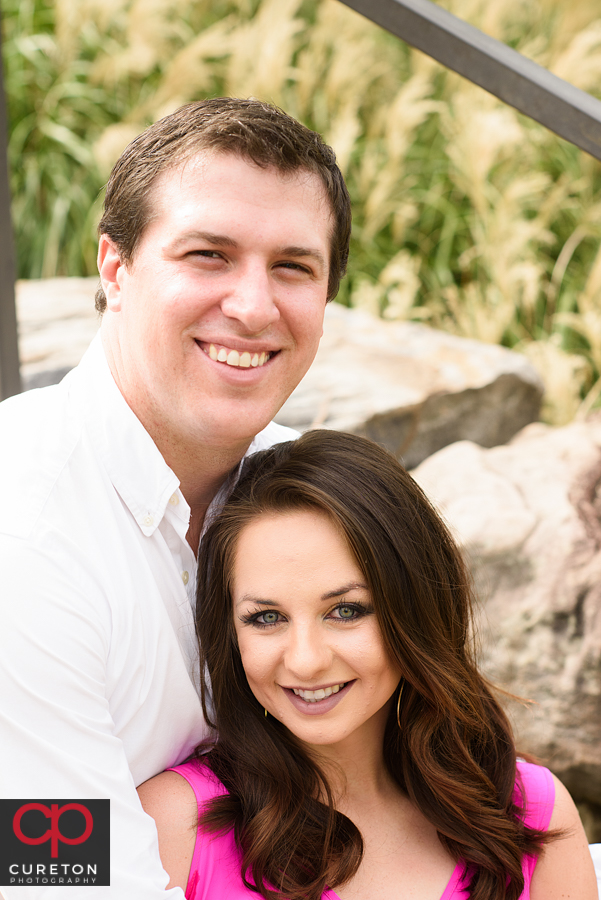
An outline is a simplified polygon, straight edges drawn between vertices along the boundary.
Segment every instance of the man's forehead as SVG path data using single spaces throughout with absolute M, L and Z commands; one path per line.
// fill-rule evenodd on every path
M 188 190 L 191 181 L 202 184 L 202 180 L 209 180 L 212 169 L 221 168 L 220 163 L 230 160 L 239 161 L 255 172 L 263 173 L 281 180 L 283 184 L 298 183 L 303 185 L 311 192 L 315 192 L 333 213 L 332 206 L 329 200 L 324 182 L 319 174 L 307 167 L 300 166 L 293 169 L 282 169 L 274 164 L 261 165 L 245 154 L 229 151 L 209 149 L 202 149 L 193 151 L 175 160 L 171 165 L 160 172 L 151 187 L 150 202 L 160 197 L 167 187 L 184 192 Z M 227 175 L 221 171 L 220 176 L 226 184 Z

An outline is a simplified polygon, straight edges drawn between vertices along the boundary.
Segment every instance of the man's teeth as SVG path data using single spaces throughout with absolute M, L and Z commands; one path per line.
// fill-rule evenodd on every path
M 214 344 L 210 344 L 208 354 L 212 360 L 222 362 L 230 366 L 247 368 L 252 367 L 262 367 L 271 356 L 270 352 L 255 353 L 252 355 L 247 351 L 240 353 L 236 350 L 228 350 L 222 346 L 218 351 Z
M 341 683 L 331 687 L 327 687 L 323 689 L 319 689 L 315 691 L 298 689 L 293 689 L 294 693 L 302 699 L 307 702 L 315 703 L 316 702 L 330 696 L 334 693 L 337 693 L 340 689 L 344 687 L 346 683 Z

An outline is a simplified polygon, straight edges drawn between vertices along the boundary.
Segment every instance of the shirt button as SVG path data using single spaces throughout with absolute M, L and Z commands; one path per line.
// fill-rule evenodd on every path
M 171 505 L 176 506 L 179 504 L 179 498 L 177 494 L 178 493 L 175 493 L 170 497 L 169 502 Z
M 188 571 L 183 571 L 181 575 L 184 585 L 187 585 L 189 580 L 189 575 Z
M 146 526 L 152 526 L 154 522 L 154 518 L 150 515 L 146 515 L 143 520 L 143 525 Z

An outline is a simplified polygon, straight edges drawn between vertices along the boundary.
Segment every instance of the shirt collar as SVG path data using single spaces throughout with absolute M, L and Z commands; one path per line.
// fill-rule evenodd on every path
M 99 332 L 94 339 L 77 368 L 68 376 L 70 393 L 81 417 L 85 420 L 88 432 L 115 488 L 145 535 L 152 535 L 162 520 L 169 500 L 179 489 L 179 479 L 166 463 L 156 445 L 142 424 L 127 404 L 115 382 L 106 359 Z M 189 520 L 189 508 L 180 493 L 179 515 Z

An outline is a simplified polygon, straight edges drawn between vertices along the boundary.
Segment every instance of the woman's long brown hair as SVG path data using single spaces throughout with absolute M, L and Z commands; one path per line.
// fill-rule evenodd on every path
M 521 862 L 524 854 L 538 854 L 546 835 L 526 828 L 512 799 L 516 778 L 516 753 L 509 722 L 474 662 L 470 630 L 472 597 L 470 576 L 449 531 L 416 483 L 390 454 L 374 443 L 356 436 L 321 430 L 251 456 L 228 503 L 203 538 L 199 561 L 197 629 L 201 647 L 202 701 L 205 715 L 220 735 L 205 759 L 229 793 L 212 801 L 201 826 L 215 832 L 233 828 L 242 856 L 242 878 L 268 900 L 319 900 L 325 888 L 343 884 L 358 870 L 364 848 L 357 826 L 335 810 L 327 780 L 295 736 L 264 711 L 251 692 L 240 660 L 233 623 L 230 578 L 239 532 L 260 514 L 309 508 L 323 512 L 342 530 L 369 586 L 378 622 L 391 659 L 397 663 L 405 679 L 398 730 L 395 696 L 385 734 L 383 759 L 392 777 L 434 826 L 453 859 L 463 861 L 469 874 L 471 900 L 518 900 L 524 886 Z

